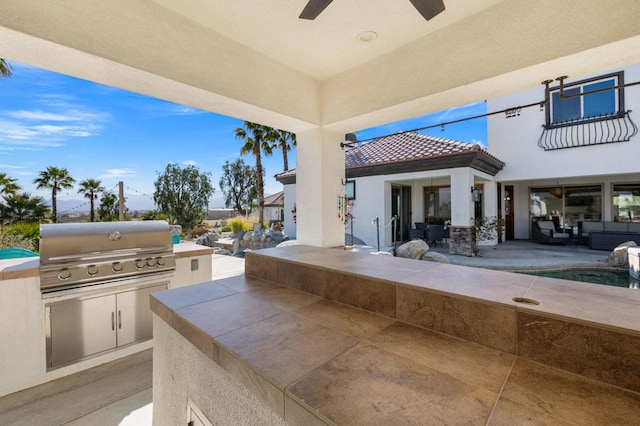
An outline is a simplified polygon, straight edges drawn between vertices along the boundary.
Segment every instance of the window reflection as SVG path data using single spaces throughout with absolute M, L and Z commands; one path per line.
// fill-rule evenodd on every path
M 531 188 L 530 205 L 530 214 L 533 220 L 553 220 L 557 227 L 577 231 L 578 222 L 587 221 L 602 221 L 602 189 L 600 185 L 592 185 L 590 186 L 563 186 Z
M 614 221 L 623 222 L 640 222 L 640 183 L 638 184 L 615 184 L 613 188 L 613 217 Z

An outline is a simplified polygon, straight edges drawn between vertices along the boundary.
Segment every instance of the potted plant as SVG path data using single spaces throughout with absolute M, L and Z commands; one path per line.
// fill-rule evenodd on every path
M 483 241 L 489 241 L 496 240 L 498 236 L 502 234 L 505 223 L 504 219 L 495 217 L 480 217 L 471 219 L 472 237 L 472 252 L 473 256 L 477 256 L 479 252 L 479 243 Z

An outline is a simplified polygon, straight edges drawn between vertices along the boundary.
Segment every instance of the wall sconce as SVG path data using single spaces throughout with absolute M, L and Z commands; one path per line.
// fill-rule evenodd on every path
M 479 189 L 472 186 L 471 188 L 472 200 L 474 202 L 479 202 L 480 200 L 481 191 Z

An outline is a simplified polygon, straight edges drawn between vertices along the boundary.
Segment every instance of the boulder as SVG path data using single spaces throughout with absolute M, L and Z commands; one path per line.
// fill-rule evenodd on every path
M 370 252 L 370 254 L 374 255 L 378 255 L 389 256 L 393 257 L 393 253 L 389 252 L 381 251 L 378 251 L 374 252 Z
M 633 241 L 628 241 L 617 246 L 612 252 L 607 259 L 607 263 L 611 266 L 618 267 L 629 267 L 628 254 L 628 247 L 637 247 L 637 244 Z
M 232 255 L 232 254 L 229 250 L 223 249 L 219 247 L 214 247 L 213 249 L 213 253 L 219 255 Z
M 404 244 L 397 248 L 396 252 L 396 256 L 401 257 L 415 259 L 421 259 L 424 254 L 429 250 L 429 246 L 425 241 L 421 240 L 413 240 Z
M 285 240 L 277 245 L 276 247 L 285 247 L 298 245 L 298 244 L 297 240 Z
M 429 251 L 424 254 L 421 258 L 421 260 L 441 263 L 445 263 L 449 264 L 450 262 L 448 258 L 444 255 L 440 253 L 436 252 Z
M 242 240 L 247 241 L 251 241 L 253 240 L 254 232 L 252 231 L 248 231 L 242 236 Z M 240 237 L 237 238 L 240 239 Z
M 233 255 L 238 255 L 242 253 L 243 252 L 243 248 L 242 248 L 240 243 L 242 240 L 241 238 L 237 238 L 233 241 L 233 245 L 232 250 Z

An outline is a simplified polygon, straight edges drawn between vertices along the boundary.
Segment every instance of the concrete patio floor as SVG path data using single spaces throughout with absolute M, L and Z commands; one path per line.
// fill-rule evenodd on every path
M 525 240 L 505 241 L 497 246 L 481 246 L 479 256 L 475 257 L 468 257 L 457 255 L 450 255 L 448 247 L 432 247 L 431 250 L 444 254 L 452 264 L 493 269 L 512 270 L 520 270 L 554 268 L 559 268 L 575 266 L 608 266 L 606 261 L 611 252 L 590 249 L 586 246 L 573 244 L 563 245 L 547 245 Z
M 95 425 L 106 425 L 143 426 L 152 425 L 152 354 L 149 350 L 98 367 L 0 398 L 0 425 L 28 425 L 33 426 L 72 425 L 76 426 Z M 481 247 L 480 257 L 468 257 L 449 255 L 447 246 L 430 248 L 446 256 L 452 264 L 485 268 L 513 270 L 559 268 L 577 265 L 605 266 L 609 252 L 591 250 L 587 247 L 574 245 L 558 246 L 543 245 L 527 241 L 509 241 L 494 247 Z M 236 257 L 213 255 L 213 268 L 212 279 L 224 278 L 242 274 L 244 270 L 244 259 Z

